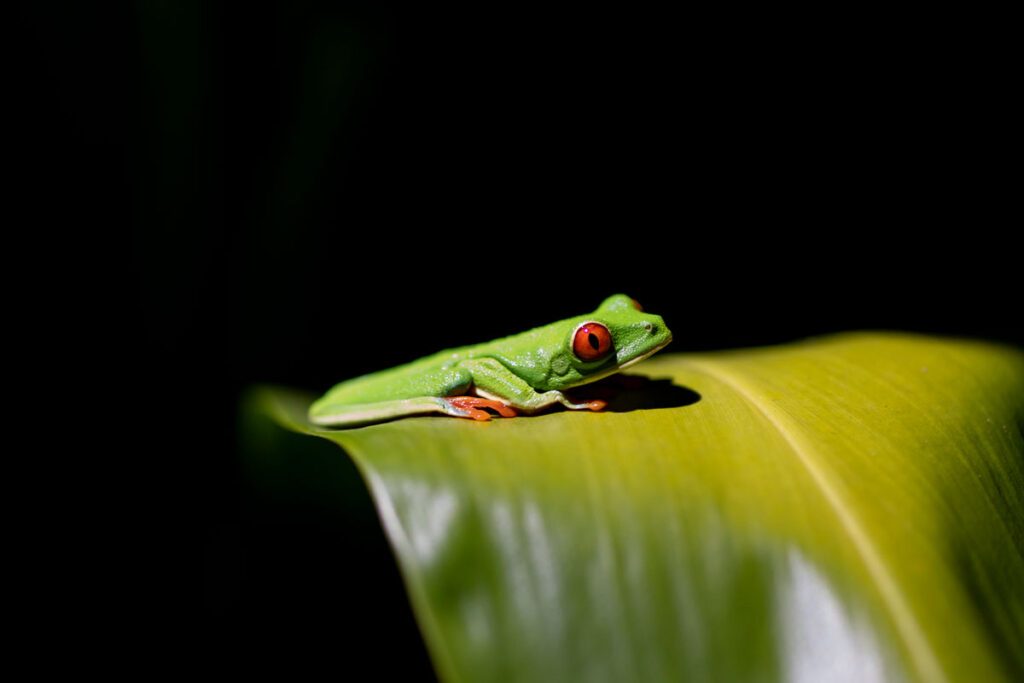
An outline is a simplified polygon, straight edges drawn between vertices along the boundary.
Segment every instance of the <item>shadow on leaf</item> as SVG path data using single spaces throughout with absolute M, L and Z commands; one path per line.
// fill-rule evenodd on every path
M 568 392 L 574 400 L 586 400 L 601 399 L 608 402 L 606 412 L 629 412 L 640 410 L 683 407 L 692 405 L 701 400 L 701 395 L 692 389 L 676 384 L 671 379 L 654 379 L 637 375 L 616 375 Z

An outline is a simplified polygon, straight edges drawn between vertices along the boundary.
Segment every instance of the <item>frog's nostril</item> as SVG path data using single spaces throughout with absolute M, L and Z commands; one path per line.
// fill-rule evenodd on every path
M 649 333 L 653 334 L 657 332 L 657 326 L 649 322 L 645 322 L 644 327 Z

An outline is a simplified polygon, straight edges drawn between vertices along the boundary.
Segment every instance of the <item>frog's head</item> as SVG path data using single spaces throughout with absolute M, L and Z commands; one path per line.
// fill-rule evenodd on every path
M 566 388 L 594 381 L 635 364 L 657 352 L 672 341 L 672 334 L 660 316 L 643 312 L 639 304 L 626 295 L 617 294 L 606 299 L 593 314 L 573 319 L 564 342 L 566 350 L 560 355 L 564 360 L 553 367 L 552 388 Z

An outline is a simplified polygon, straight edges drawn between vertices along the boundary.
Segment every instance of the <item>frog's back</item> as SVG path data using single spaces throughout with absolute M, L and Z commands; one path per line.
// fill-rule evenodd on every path
M 462 354 L 457 351 L 445 351 L 407 364 L 354 378 L 338 384 L 325 394 L 322 400 L 340 404 L 358 404 L 409 399 L 427 396 L 444 396 L 462 394 L 469 386 L 471 379 L 466 371 L 457 366 Z
M 318 403 L 341 405 L 351 405 L 410 399 L 430 396 L 440 397 L 464 394 L 471 387 L 472 375 L 459 364 L 464 360 L 489 357 L 502 359 L 510 348 L 518 348 L 524 339 L 532 349 L 532 340 L 547 328 L 539 328 L 527 332 L 495 340 L 487 343 L 445 350 L 401 366 L 354 378 L 338 384 L 322 397 Z

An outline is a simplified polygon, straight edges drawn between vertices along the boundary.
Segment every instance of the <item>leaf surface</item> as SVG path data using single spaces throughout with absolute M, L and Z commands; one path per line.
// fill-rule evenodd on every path
M 654 380 L 620 394 L 605 414 L 563 412 L 483 423 L 440 417 L 413 418 L 343 432 L 316 429 L 303 416 L 312 396 L 281 389 L 264 390 L 261 404 L 284 426 L 334 441 L 350 453 L 367 482 L 406 581 L 415 611 L 440 677 L 448 681 L 995 681 L 1024 679 L 1024 359 L 1019 351 L 982 343 L 893 334 L 851 334 L 772 348 L 698 355 L 664 354 L 635 368 Z

